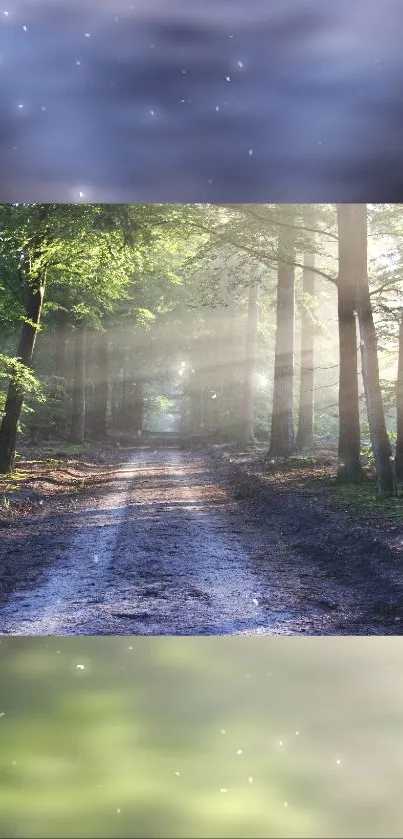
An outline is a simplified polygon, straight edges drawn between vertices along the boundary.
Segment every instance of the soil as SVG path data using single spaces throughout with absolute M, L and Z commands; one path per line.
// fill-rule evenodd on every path
M 403 525 L 373 514 L 337 507 L 330 484 L 314 483 L 335 473 L 333 455 L 295 464 L 266 464 L 234 449 L 216 447 L 198 451 L 182 451 L 178 448 L 120 448 L 107 444 L 86 447 L 85 452 L 64 455 L 55 448 L 21 451 L 16 477 L 0 482 L 0 569 L 0 633 L 16 635 L 215 635 L 253 634 L 274 635 L 402 635 L 403 607 Z

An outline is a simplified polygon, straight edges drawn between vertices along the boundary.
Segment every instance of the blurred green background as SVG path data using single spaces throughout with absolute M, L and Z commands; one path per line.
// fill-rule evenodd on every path
M 0 644 L 0 831 L 2 837 L 379 837 L 403 835 L 403 640 L 398 638 L 185 638 L 142 638 L 118 637 L 36 638 L 2 637 Z

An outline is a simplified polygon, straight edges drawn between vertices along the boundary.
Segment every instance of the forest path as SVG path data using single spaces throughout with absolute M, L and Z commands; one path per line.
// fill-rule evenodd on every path
M 8 529 L 1 540 L 0 555 L 6 557 L 0 592 L 0 633 L 24 635 L 115 635 L 339 634 L 400 634 L 400 625 L 368 621 L 371 592 L 379 595 L 379 580 L 360 588 L 345 576 L 337 577 L 315 551 L 310 554 L 293 549 L 287 530 L 293 515 L 289 505 L 279 506 L 236 497 L 224 469 L 205 453 L 139 449 L 114 468 L 108 467 L 105 487 L 81 495 L 70 506 L 52 511 L 50 496 L 49 508 L 25 521 L 23 528 Z

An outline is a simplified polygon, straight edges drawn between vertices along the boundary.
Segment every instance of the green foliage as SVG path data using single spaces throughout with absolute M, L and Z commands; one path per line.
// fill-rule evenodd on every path
M 0 352 L 0 385 L 2 380 L 8 381 L 12 374 L 18 385 L 24 393 L 30 396 L 32 400 L 38 403 L 43 403 L 46 399 L 41 382 L 31 369 L 26 366 L 17 358 L 4 355 Z
M 373 468 L 375 464 L 375 460 L 371 443 L 369 437 L 370 433 L 368 421 L 363 421 L 361 424 L 361 429 L 362 439 L 367 441 L 362 445 L 360 455 L 364 458 L 367 465 Z M 393 449 L 395 447 L 397 435 L 395 431 L 388 430 L 388 436 Z

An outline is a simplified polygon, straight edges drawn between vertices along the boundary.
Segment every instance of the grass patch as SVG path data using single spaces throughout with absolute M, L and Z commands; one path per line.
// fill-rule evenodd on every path
M 331 490 L 332 494 L 332 500 L 337 508 L 346 510 L 353 509 L 380 519 L 392 521 L 396 523 L 403 523 L 403 497 L 399 496 L 383 499 L 379 499 L 377 495 L 377 484 L 375 478 L 368 477 L 362 484 L 342 484 L 335 478 L 328 480 L 322 480 L 321 484 Z
M 64 458 L 75 457 L 84 454 L 88 451 L 88 446 L 85 444 L 78 444 L 67 443 L 63 444 L 58 444 L 57 447 L 53 448 L 44 449 L 44 454 L 47 456 L 52 456 L 58 458 Z
M 285 466 L 295 467 L 302 466 L 315 466 L 318 464 L 318 460 L 315 456 L 309 455 L 295 455 L 291 456 L 284 461 Z

